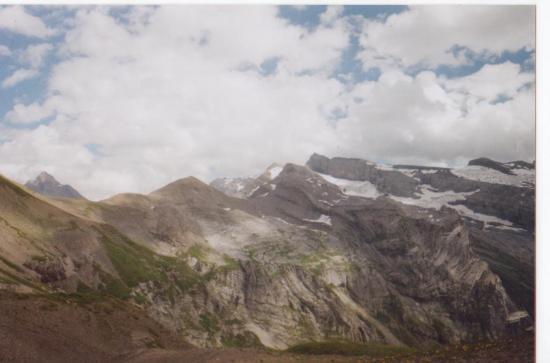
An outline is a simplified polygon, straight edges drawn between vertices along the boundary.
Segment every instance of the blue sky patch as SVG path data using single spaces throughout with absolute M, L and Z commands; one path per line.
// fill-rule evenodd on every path
M 534 65 L 531 58 L 534 56 L 534 50 L 529 51 L 523 48 L 515 52 L 506 51 L 499 55 L 476 54 L 476 53 L 468 49 L 457 47 L 453 47 L 453 52 L 456 52 L 457 50 L 464 49 L 466 57 L 470 62 L 470 64 L 463 65 L 456 67 L 441 65 L 435 69 L 435 73 L 439 75 L 444 75 L 448 78 L 457 78 L 466 76 L 474 73 L 480 70 L 485 64 L 499 64 L 507 61 L 521 65 L 521 70 L 525 72 L 534 72 Z M 415 71 L 417 72 L 411 72 L 414 74 L 419 72 L 420 70 Z

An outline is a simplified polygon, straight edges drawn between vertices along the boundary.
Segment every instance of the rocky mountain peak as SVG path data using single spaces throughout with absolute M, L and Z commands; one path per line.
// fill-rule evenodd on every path
M 265 172 L 261 174 L 258 178 L 266 181 L 270 181 L 276 178 L 280 173 L 283 169 L 283 165 L 282 165 L 278 163 L 272 163 L 265 171 Z
M 151 193 L 151 195 L 155 195 L 169 197 L 173 197 L 177 195 L 182 195 L 194 192 L 198 192 L 198 193 L 209 190 L 208 185 L 207 185 L 195 177 L 189 176 L 175 181 Z
M 252 176 L 233 178 L 217 178 L 210 183 L 210 186 L 230 196 L 238 198 L 245 199 L 251 196 L 263 186 L 268 184 L 280 174 L 283 169 L 282 165 L 275 162 L 265 169 L 265 171 L 256 177 Z
M 83 196 L 75 189 L 69 185 L 64 185 L 55 179 L 55 177 L 43 170 L 34 180 L 29 181 L 24 185 L 28 188 L 33 191 L 47 196 L 54 197 L 70 198 L 83 199 Z
M 44 171 L 42 171 L 36 178 L 35 180 L 40 182 L 43 183 L 47 183 L 47 182 L 51 183 L 55 183 L 59 184 L 55 178 L 50 174 Z

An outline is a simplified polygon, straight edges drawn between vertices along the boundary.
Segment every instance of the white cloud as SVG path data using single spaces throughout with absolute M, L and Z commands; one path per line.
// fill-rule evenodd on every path
M 40 68 L 43 64 L 45 58 L 49 52 L 53 50 L 52 44 L 46 43 L 36 44 L 30 45 L 24 50 L 20 56 L 21 61 L 25 62 L 26 64 L 30 65 L 30 67 L 35 69 Z
M 344 6 L 342 5 L 328 5 L 326 11 L 320 15 L 320 22 L 323 24 L 331 24 L 336 20 L 341 17 L 344 11 Z
M 534 110 L 534 96 L 532 88 L 525 88 L 520 91 L 514 89 L 513 98 L 507 102 L 495 104 L 490 102 L 499 92 L 478 82 L 469 82 L 473 79 L 486 79 L 488 72 L 484 68 L 464 82 L 458 91 L 445 89 L 449 81 L 438 77 L 432 72 L 423 72 L 412 78 L 397 71 L 385 74 L 369 87 L 363 87 L 354 91 L 352 96 L 363 98 L 364 102 L 352 105 L 349 110 L 349 116 L 338 123 L 339 146 L 343 153 L 378 160 L 386 160 L 402 163 L 456 164 L 479 156 L 485 156 L 505 161 L 515 159 L 531 160 L 534 156 L 535 115 Z M 508 85 L 506 79 L 501 90 L 506 91 Z M 518 76 L 512 72 L 506 75 L 511 78 Z M 493 67 L 508 68 L 508 64 Z M 486 99 L 480 100 L 477 95 L 483 95 Z
M 11 56 L 12 52 L 11 51 L 8 47 L 4 45 L 0 45 L 0 56 Z
M 20 68 L 16 70 L 2 81 L 2 88 L 9 88 L 15 86 L 21 82 L 37 77 L 39 74 L 39 70 L 43 64 L 46 56 L 53 48 L 52 44 L 46 43 L 30 45 L 22 51 L 17 52 L 17 57 L 20 61 L 21 64 L 25 64 L 29 68 Z M 18 114 L 21 110 L 13 110 Z M 0 54 L 2 49 L 0 47 Z
M 31 37 L 44 38 L 54 35 L 55 31 L 47 27 L 41 19 L 26 12 L 25 8 L 21 6 L 6 6 L 1 8 L 0 9 L 0 29 L 9 31 Z
M 19 69 L 15 71 L 9 76 L 2 81 L 2 88 L 9 88 L 14 86 L 19 83 L 29 79 L 31 79 L 37 76 L 38 76 L 38 72 L 34 69 Z
M 297 4 L 293 4 L 289 5 L 286 5 L 293 8 L 299 11 L 303 11 L 307 9 L 307 5 Z
M 499 96 L 514 97 L 518 92 L 521 87 L 535 81 L 534 73 L 522 72 L 520 65 L 509 62 L 499 64 L 486 64 L 476 73 L 463 77 L 452 79 L 445 82 L 445 87 L 450 90 L 462 92 L 474 96 L 490 101 L 494 100 Z
M 404 67 L 422 63 L 432 68 L 439 64 L 458 65 L 468 61 L 461 52 L 455 57 L 449 50 L 454 46 L 462 46 L 479 53 L 499 54 L 506 50 L 515 51 L 525 47 L 532 49 L 535 45 L 535 6 L 468 6 L 431 5 L 427 6 L 411 6 L 410 10 L 389 16 L 385 22 L 377 21 L 365 21 L 361 43 L 365 49 L 361 55 L 366 67 L 376 66 L 389 67 Z
M 340 23 L 329 28 L 322 26 L 312 32 L 289 24 L 277 16 L 277 8 L 260 6 L 202 7 L 169 7 L 157 8 L 141 25 L 133 24 L 131 32 L 102 10 L 83 10 L 75 17 L 75 29 L 67 33 L 61 51 L 66 59 L 52 69 L 49 85 L 50 98 L 43 104 L 18 105 L 6 116 L 14 122 L 32 122 L 55 113 L 55 121 L 40 128 L 40 134 L 56 135 L 29 138 L 26 142 L 4 145 L 0 152 L 3 160 L 10 160 L 10 164 L 44 165 L 65 175 L 80 173 L 67 180 L 84 193 L 95 198 L 106 197 L 115 192 L 130 191 L 147 192 L 177 178 L 192 174 L 206 181 L 215 176 L 247 174 L 263 169 L 274 160 L 301 162 L 312 152 L 334 144 L 334 134 L 322 105 L 331 103 L 344 91 L 341 83 L 328 77 L 348 42 L 347 29 Z M 36 155 L 31 151 L 27 160 L 23 148 L 53 150 L 70 149 L 85 144 L 97 144 L 102 155 L 93 155 L 93 165 L 79 163 L 56 165 L 53 157 Z M 247 64 L 259 65 L 273 57 L 279 58 L 277 73 L 264 77 L 252 68 L 242 68 Z M 30 168 L 17 172 L 20 179 L 28 175 Z M 308 75 L 297 75 L 306 70 L 316 70 Z M 19 158 L 10 158 L 16 152 Z
M 33 103 L 26 105 L 19 103 L 14 106 L 6 115 L 6 119 L 11 122 L 14 123 L 26 124 L 35 122 L 40 121 L 48 117 L 52 116 L 55 110 L 55 105 L 57 98 L 50 98 L 45 104 L 41 104 Z

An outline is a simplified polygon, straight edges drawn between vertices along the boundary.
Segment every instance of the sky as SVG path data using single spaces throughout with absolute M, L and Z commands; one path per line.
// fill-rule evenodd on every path
M 79 190 L 86 197 L 97 200 L 122 192 L 147 193 L 174 180 L 191 175 L 208 182 L 217 177 L 255 175 L 274 162 L 303 164 L 313 152 L 332 156 L 358 157 L 382 163 L 409 163 L 457 167 L 472 159 L 483 155 L 500 161 L 535 159 L 535 6 L 478 6 L 456 5 L 396 6 L 269 6 L 265 5 L 67 6 L 15 6 L 0 6 L 0 173 L 22 183 L 44 170 Z

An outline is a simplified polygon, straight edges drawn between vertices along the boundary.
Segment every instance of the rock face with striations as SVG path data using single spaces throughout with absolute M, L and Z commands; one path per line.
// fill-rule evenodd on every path
M 328 158 L 315 154 L 306 163 L 312 170 L 338 178 L 338 184 L 348 189 L 354 186 L 354 180 L 364 180 L 366 164 L 381 172 L 390 169 L 414 180 L 417 189 L 410 198 L 402 198 L 403 193 L 386 193 L 389 198 L 406 204 L 438 209 L 443 207 L 455 209 L 469 227 L 473 243 L 473 247 L 502 279 L 504 284 L 514 301 L 518 302 L 523 308 L 533 313 L 534 309 L 534 253 L 535 192 L 534 185 L 535 175 L 534 164 L 521 161 L 502 163 L 484 157 L 470 161 L 466 167 L 453 169 L 436 167 L 404 165 L 384 166 L 358 159 Z M 374 180 L 373 184 L 377 191 L 382 192 L 380 181 Z M 386 174 L 391 180 L 395 174 Z M 383 184 L 393 184 L 387 181 Z
M 64 185 L 60 183 L 51 175 L 46 172 L 41 172 L 35 179 L 26 183 L 25 186 L 35 192 L 42 194 L 46 196 L 55 197 L 70 198 L 83 199 L 83 196 L 70 185 Z

